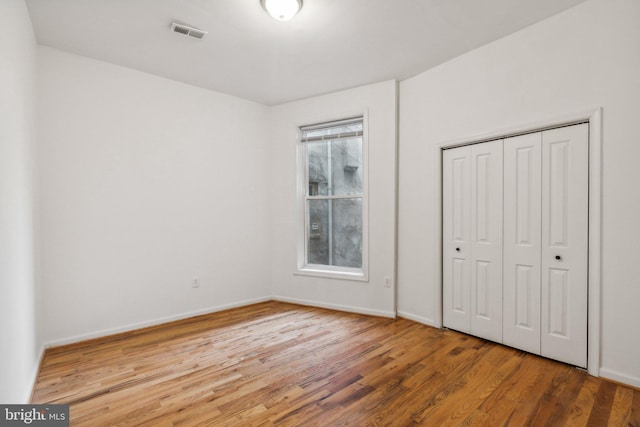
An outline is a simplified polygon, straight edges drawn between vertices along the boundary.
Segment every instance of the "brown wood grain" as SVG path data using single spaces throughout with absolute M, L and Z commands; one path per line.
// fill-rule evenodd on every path
M 408 426 L 412 425 L 521 426 L 640 426 L 640 391 L 590 376 L 579 369 L 452 331 L 435 329 L 404 319 L 393 320 L 274 302 L 268 302 L 46 350 L 34 390 L 32 403 L 69 403 L 72 426 L 207 426 Z

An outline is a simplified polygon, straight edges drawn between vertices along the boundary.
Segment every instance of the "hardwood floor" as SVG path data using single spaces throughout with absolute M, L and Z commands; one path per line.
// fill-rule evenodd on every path
M 32 403 L 69 403 L 72 426 L 147 425 L 151 426 L 194 425 L 236 426 L 378 426 L 441 425 L 640 426 L 640 392 L 596 378 L 575 368 L 452 331 L 439 330 L 404 319 L 392 320 L 273 302 L 268 302 L 95 340 L 46 350 L 33 394 Z

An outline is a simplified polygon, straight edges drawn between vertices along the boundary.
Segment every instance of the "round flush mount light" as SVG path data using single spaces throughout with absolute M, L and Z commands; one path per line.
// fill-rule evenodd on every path
M 299 12 L 302 7 L 302 0 L 261 0 L 261 3 L 264 9 L 275 19 L 281 21 L 287 21 L 291 19 Z

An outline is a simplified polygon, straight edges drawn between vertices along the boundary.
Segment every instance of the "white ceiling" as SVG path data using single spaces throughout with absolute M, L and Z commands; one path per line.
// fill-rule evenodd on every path
M 41 44 L 270 105 L 390 79 L 404 79 L 571 7 L 585 0 L 305 0 L 301 13 L 290 22 L 277 22 L 260 7 L 260 0 L 27 0 L 37 39 Z M 168 31 L 174 19 L 210 32 L 202 41 Z

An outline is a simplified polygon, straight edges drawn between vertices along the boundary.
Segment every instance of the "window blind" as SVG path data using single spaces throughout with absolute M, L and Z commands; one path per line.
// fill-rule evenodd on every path
M 356 117 L 339 121 L 305 126 L 301 127 L 301 141 L 306 143 L 311 142 L 346 139 L 358 137 L 363 137 L 363 117 Z

